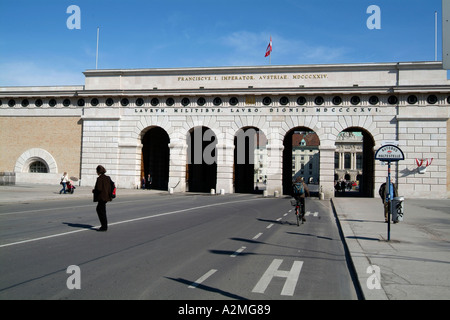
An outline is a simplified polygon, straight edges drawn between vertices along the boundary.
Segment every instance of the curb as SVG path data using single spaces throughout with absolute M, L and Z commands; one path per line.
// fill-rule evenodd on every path
M 355 285 L 356 285 L 363 300 L 389 300 L 389 299 L 383 287 L 380 278 L 379 280 L 381 284 L 381 289 L 369 289 L 367 285 L 369 277 L 373 275 L 372 273 L 368 272 L 368 267 L 372 265 L 364 250 L 361 246 L 356 235 L 348 222 L 344 221 L 341 221 L 340 216 L 346 216 L 343 214 L 339 214 L 332 198 L 330 200 L 333 212 L 335 216 L 342 242 L 343 242 L 345 252 L 348 265 L 352 275 L 356 277 Z

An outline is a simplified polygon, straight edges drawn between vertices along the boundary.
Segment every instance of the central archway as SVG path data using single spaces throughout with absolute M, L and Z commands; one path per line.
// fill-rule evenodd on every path
M 320 140 L 316 132 L 306 127 L 297 127 L 290 130 L 285 136 L 283 143 L 284 147 L 283 154 L 283 195 L 290 195 L 292 191 L 292 181 L 298 177 L 303 177 L 309 188 L 312 195 L 317 195 L 320 178 L 320 151 L 319 153 Z
M 239 129 L 234 138 L 234 185 L 235 193 L 261 193 L 266 189 L 267 179 L 267 149 L 266 149 L 268 141 L 264 133 L 255 127 L 247 127 L 245 128 Z
M 187 167 L 186 173 L 187 191 L 192 192 L 210 192 L 210 190 L 216 188 L 217 178 L 217 157 L 216 152 L 217 138 L 213 131 L 207 127 L 201 126 L 190 130 L 188 134 Z

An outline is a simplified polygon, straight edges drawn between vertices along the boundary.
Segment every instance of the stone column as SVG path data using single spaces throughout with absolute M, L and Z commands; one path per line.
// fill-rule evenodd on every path
M 329 199 L 334 197 L 334 159 L 336 148 L 335 146 L 319 146 L 320 154 L 320 177 L 319 192 L 321 187 L 324 194 L 325 199 Z
M 186 177 L 187 155 L 187 144 L 180 142 L 176 143 L 170 143 L 169 146 L 170 153 L 169 176 L 169 182 L 168 189 L 173 188 L 173 192 L 186 192 Z
M 216 144 L 217 160 L 217 173 L 216 194 L 222 189 L 227 193 L 234 193 L 233 182 L 233 174 L 234 156 L 234 152 L 235 146 L 228 144 Z
M 267 146 L 268 157 L 267 182 L 267 191 L 269 196 L 273 196 L 276 191 L 280 197 L 283 191 L 283 154 L 284 146 L 281 144 L 271 144 Z

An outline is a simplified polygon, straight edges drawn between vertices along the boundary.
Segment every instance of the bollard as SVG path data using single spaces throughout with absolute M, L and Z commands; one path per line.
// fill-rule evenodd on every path
M 215 193 L 215 189 L 211 189 L 210 192 L 211 195 L 214 195 Z
M 225 195 L 225 190 L 224 189 L 220 189 L 220 195 Z
M 173 194 L 174 193 L 174 189 L 173 188 L 169 188 L 169 194 Z
M 267 197 L 268 195 L 268 194 L 267 190 L 264 190 L 263 193 L 263 197 Z
M 274 193 L 274 197 L 277 197 L 275 198 L 279 197 L 279 192 L 277 189 Z

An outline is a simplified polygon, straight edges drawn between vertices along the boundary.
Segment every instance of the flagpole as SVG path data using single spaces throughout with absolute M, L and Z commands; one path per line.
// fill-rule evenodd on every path
M 97 29 L 97 40 L 96 55 L 96 69 L 98 69 L 98 55 L 99 39 L 99 26 Z
M 438 22 L 437 11 L 435 11 L 435 61 L 439 60 L 438 59 L 437 56 L 438 54 L 437 55 L 437 50 L 438 34 L 437 36 Z

